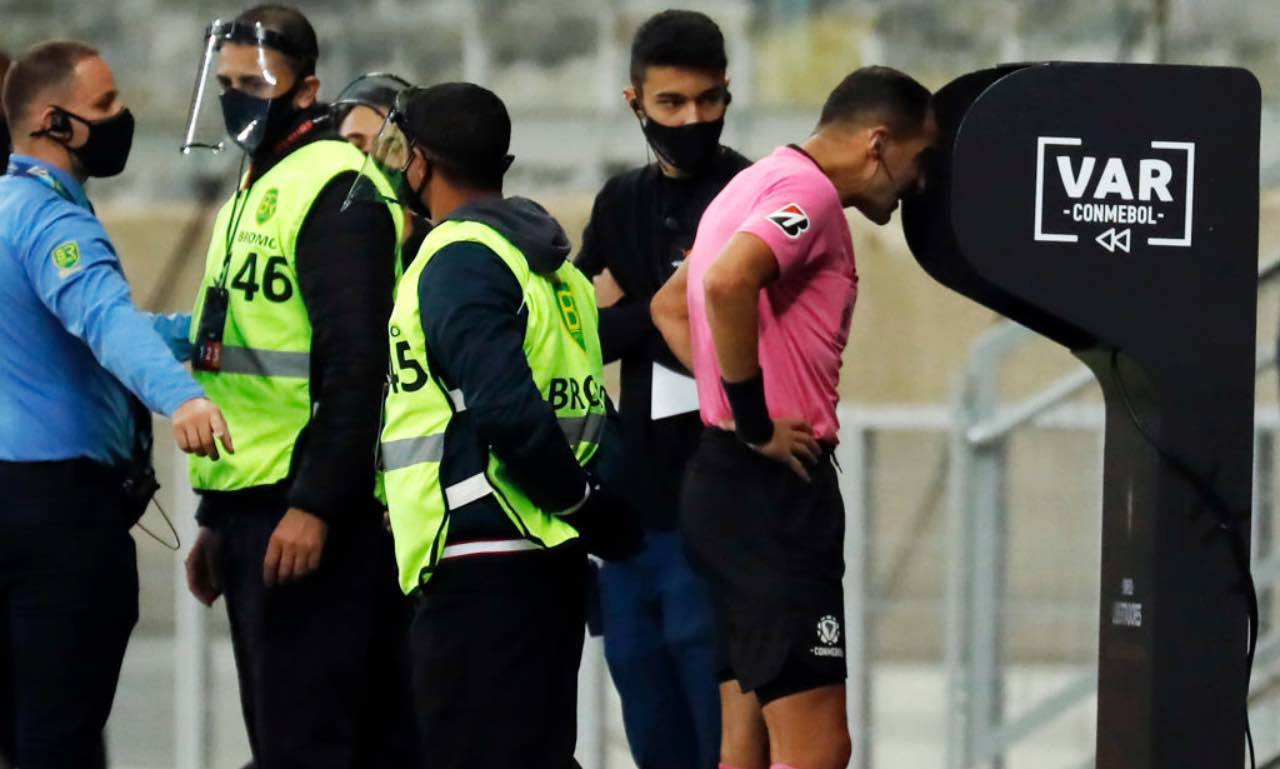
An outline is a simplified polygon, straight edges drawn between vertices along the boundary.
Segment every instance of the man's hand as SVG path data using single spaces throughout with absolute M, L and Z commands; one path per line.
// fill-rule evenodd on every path
M 219 544 L 219 536 L 207 527 L 202 527 L 185 561 L 186 575 L 189 590 L 194 597 L 207 607 L 212 605 L 223 592 L 217 567 L 217 552 Z
M 312 573 L 319 567 L 327 534 L 327 524 L 323 519 L 298 508 L 290 508 L 279 522 L 270 539 L 264 561 L 263 582 L 268 586 L 298 580 Z
M 611 307 L 619 302 L 625 297 L 625 293 L 607 268 L 592 280 L 596 291 L 597 305 L 600 309 Z
M 814 436 L 812 427 L 803 420 L 793 419 L 775 419 L 773 434 L 767 443 L 758 445 L 746 444 L 761 455 L 787 465 L 807 483 L 812 479 L 806 469 L 806 465 L 816 465 L 822 450 Z M 721 428 L 732 432 L 736 429 L 734 422 L 730 420 L 721 424 Z
M 573 512 L 561 514 L 562 519 L 568 522 L 578 531 L 581 543 L 588 553 L 608 562 L 628 560 L 644 548 L 644 531 L 635 511 L 628 501 L 611 493 L 595 480 L 590 480 L 588 495 Z
M 220 440 L 227 453 L 234 453 L 232 439 L 226 422 L 220 409 L 207 398 L 201 397 L 192 399 L 184 403 L 175 410 L 171 418 L 174 435 L 178 447 L 183 451 L 216 460 L 220 458 L 217 444 Z

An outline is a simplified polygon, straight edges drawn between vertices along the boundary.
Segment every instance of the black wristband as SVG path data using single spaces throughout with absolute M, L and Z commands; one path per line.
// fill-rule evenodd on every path
M 765 398 L 763 377 L 762 372 L 744 381 L 733 383 L 721 379 L 734 416 L 737 436 L 746 443 L 753 445 L 765 444 L 772 438 L 774 430 L 773 422 L 769 414 Z

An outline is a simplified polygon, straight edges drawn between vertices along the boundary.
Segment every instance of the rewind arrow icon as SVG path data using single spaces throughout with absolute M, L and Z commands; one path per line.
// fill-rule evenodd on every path
M 1131 239 L 1131 230 L 1127 228 L 1118 232 L 1114 228 L 1110 228 L 1097 236 L 1096 242 L 1103 247 L 1109 252 L 1113 252 L 1118 248 L 1126 253 L 1130 253 Z

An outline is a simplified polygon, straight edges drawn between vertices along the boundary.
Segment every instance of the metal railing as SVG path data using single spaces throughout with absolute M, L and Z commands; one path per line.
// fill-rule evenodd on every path
M 1008 753 L 1096 695 L 1096 674 L 1091 670 L 1072 676 L 1010 720 L 1005 718 L 1003 606 L 1006 599 L 1005 564 L 1008 546 L 1007 453 L 1010 440 L 1028 427 L 1085 429 L 1098 435 L 1099 479 L 1104 415 L 1100 404 L 1077 407 L 1068 403 L 1094 384 L 1091 372 L 1077 367 L 1029 396 L 1002 406 L 998 384 L 1006 362 L 1036 334 L 1008 321 L 980 334 L 955 384 L 950 406 L 860 407 L 845 405 L 840 409 L 842 439 L 837 451 L 847 515 L 846 556 L 848 711 L 854 738 L 853 768 L 871 769 L 876 728 L 873 712 L 877 617 L 884 607 L 883 583 L 877 585 L 873 556 L 881 543 L 875 530 L 878 495 L 874 479 L 881 439 L 887 433 L 918 433 L 945 436 L 944 489 L 940 509 L 944 525 L 945 575 L 941 604 L 943 635 L 942 671 L 946 679 L 944 767 L 954 769 L 999 764 Z M 208 693 L 212 682 L 210 614 L 186 594 L 182 558 L 175 558 L 174 717 L 175 767 L 205 769 L 210 766 L 211 716 Z M 579 759 L 586 769 L 605 769 L 609 746 L 618 739 L 605 717 L 608 678 L 598 644 L 588 644 L 580 680 Z M 1260 411 L 1256 435 L 1255 510 L 1272 505 L 1269 489 L 1280 412 L 1273 408 Z M 1280 692 L 1280 633 L 1263 637 L 1255 660 L 1254 698 Z M 179 490 L 174 519 L 184 542 L 193 541 L 195 500 L 185 476 L 185 460 L 174 463 L 173 489 Z M 1255 562 L 1255 578 L 1260 590 L 1280 584 L 1280 556 L 1270 555 Z M 1269 348 L 1259 350 L 1258 373 L 1275 369 L 1274 352 Z M 1280 280 L 1279 259 L 1259 272 L 1261 284 Z
M 946 606 L 946 664 L 948 680 L 948 731 L 945 768 L 962 769 L 985 765 L 999 766 L 1010 749 L 1096 695 L 1096 672 L 1087 672 L 1068 682 L 1011 721 L 1004 718 L 1002 616 L 1001 607 L 1005 597 L 1004 564 L 1007 549 L 1006 450 L 1017 430 L 1049 416 L 1096 382 L 1088 368 L 1078 367 L 1035 393 L 1004 408 L 999 407 L 999 380 L 1005 360 L 1035 334 L 1008 320 L 978 337 L 957 386 L 953 408 L 947 520 L 950 546 Z M 1260 413 L 1255 434 L 1255 530 L 1263 516 L 1257 515 L 1259 496 L 1270 487 L 1272 465 L 1258 458 L 1271 455 L 1275 431 L 1280 423 L 1274 408 Z M 1272 632 L 1259 642 L 1252 693 L 1269 681 L 1266 671 L 1280 663 L 1280 633 Z M 1255 561 L 1255 580 L 1260 588 L 1280 580 L 1280 554 Z M 1259 375 L 1276 367 L 1275 348 L 1266 345 L 1258 350 L 1257 371 Z M 1259 270 L 1259 288 L 1280 278 L 1280 258 Z M 1097 408 L 1097 428 L 1102 438 L 1102 411 Z M 1258 554 L 1259 537 L 1255 536 L 1254 555 Z

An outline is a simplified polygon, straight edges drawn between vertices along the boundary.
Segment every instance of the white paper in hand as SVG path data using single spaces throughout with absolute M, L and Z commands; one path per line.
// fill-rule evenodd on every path
M 651 420 L 658 420 L 699 410 L 699 402 L 695 380 L 691 377 L 671 370 L 656 362 L 653 365 L 651 399 Z

